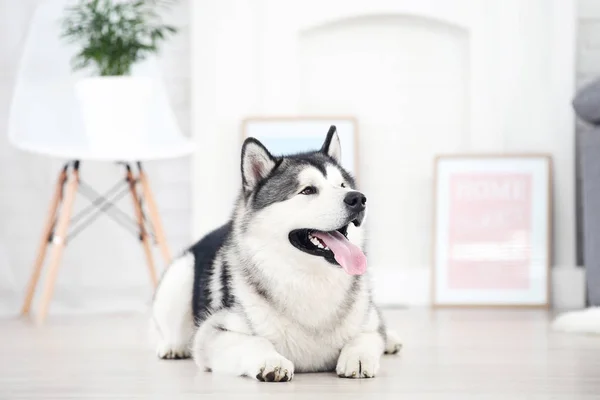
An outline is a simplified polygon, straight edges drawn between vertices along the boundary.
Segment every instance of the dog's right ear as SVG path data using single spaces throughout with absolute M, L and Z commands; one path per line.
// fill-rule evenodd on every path
M 261 180 L 267 177 L 276 165 L 276 160 L 265 147 L 261 142 L 254 138 L 247 138 L 244 142 L 242 149 L 241 162 L 242 181 L 244 190 L 246 193 L 252 191 Z

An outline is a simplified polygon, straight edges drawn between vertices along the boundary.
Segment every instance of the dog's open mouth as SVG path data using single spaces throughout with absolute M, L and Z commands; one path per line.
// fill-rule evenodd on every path
M 309 229 L 301 229 L 290 232 L 289 237 L 290 243 L 300 250 L 311 255 L 324 257 L 330 263 L 341 266 L 348 274 L 355 275 L 362 275 L 366 270 L 366 257 L 360 248 L 348 240 L 347 236 L 348 224 L 341 228 L 333 231 L 326 232 Z

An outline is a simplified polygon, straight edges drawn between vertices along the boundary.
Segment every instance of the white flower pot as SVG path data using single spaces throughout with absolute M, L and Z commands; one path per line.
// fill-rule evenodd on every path
M 150 103 L 153 93 L 153 84 L 151 79 L 145 77 L 109 76 L 107 77 L 94 77 L 82 79 L 76 83 L 75 90 L 80 104 L 85 133 L 92 148 L 100 149 L 115 148 L 114 146 L 130 146 L 142 143 L 149 126 Z

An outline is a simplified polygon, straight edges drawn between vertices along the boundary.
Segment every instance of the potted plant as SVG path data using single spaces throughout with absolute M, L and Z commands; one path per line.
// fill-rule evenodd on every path
M 153 92 L 153 83 L 150 77 L 132 76 L 132 71 L 135 64 L 158 52 L 160 44 L 169 36 L 177 32 L 175 27 L 162 23 L 158 14 L 158 8 L 165 5 L 165 1 L 155 0 L 78 0 L 76 4 L 66 8 L 66 14 L 62 22 L 62 38 L 77 46 L 72 61 L 72 69 L 91 71 L 91 76 L 78 80 L 75 85 L 75 91 L 80 103 L 86 133 L 93 146 L 114 146 L 127 141 L 134 143 L 143 135 L 149 123 L 148 115 Z

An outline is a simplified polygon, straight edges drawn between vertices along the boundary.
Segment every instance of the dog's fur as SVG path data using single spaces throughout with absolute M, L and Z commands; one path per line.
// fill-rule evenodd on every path
M 251 377 L 263 381 L 290 381 L 296 372 L 336 371 L 340 377 L 371 378 L 378 372 L 380 356 L 384 353 L 397 353 L 401 345 L 395 334 L 387 330 L 379 311 L 372 301 L 368 274 L 350 275 L 331 260 L 299 250 L 291 242 L 291 232 L 300 229 L 334 231 L 347 224 L 347 239 L 359 246 L 363 245 L 362 221 L 367 210 L 352 214 L 344 202 L 346 194 L 355 192 L 355 182 L 349 173 L 340 166 L 341 148 L 336 129 L 332 126 L 320 151 L 276 158 L 257 140 L 249 138 L 243 144 L 241 165 L 243 186 L 232 217 L 227 224 L 207 235 L 172 263 L 161 280 L 153 302 L 153 323 L 160 339 L 157 348 L 159 358 L 185 358 L 191 355 L 199 366 L 211 371 Z M 305 187 L 313 187 L 317 193 L 302 192 Z

